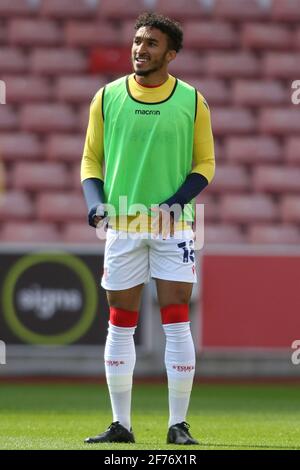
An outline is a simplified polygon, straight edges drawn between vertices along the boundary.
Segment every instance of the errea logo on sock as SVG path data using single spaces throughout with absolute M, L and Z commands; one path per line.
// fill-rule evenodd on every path
M 0 340 L 0 365 L 5 365 L 6 363 L 6 346 L 4 342 Z
M 6 85 L 4 81 L 0 80 L 0 104 L 6 104 Z

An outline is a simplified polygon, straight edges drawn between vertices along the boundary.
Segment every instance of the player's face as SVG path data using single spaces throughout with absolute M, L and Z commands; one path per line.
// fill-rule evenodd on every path
M 132 52 L 132 60 L 134 71 L 136 75 L 147 76 L 164 68 L 167 68 L 168 64 L 174 57 L 174 51 L 170 51 L 169 48 L 167 35 L 155 28 L 146 27 L 142 27 L 137 30 L 133 41 Z

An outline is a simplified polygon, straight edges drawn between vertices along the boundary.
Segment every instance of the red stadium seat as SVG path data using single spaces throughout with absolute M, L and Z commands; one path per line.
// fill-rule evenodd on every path
M 259 136 L 243 137 L 228 137 L 225 142 L 225 154 L 229 162 L 254 163 L 258 163 L 260 162 L 265 163 L 272 162 L 270 163 L 281 161 L 282 153 L 281 147 L 277 139 L 272 137 L 266 137 L 257 135 Z
M 217 244 L 232 243 L 237 244 L 246 242 L 245 237 L 238 225 L 220 224 L 205 224 L 204 229 L 204 244 L 208 243 L 209 244 Z
M 86 133 L 87 128 L 88 124 L 89 116 L 89 110 L 90 106 L 89 105 L 85 105 L 80 107 L 80 110 L 78 114 L 78 119 L 77 126 L 78 130 L 82 133 Z
M 81 76 L 77 77 L 60 77 L 57 82 L 56 91 L 56 95 L 59 101 L 65 101 L 77 103 L 89 103 L 92 99 L 97 91 L 107 83 L 104 77 L 96 76 Z
M 256 122 L 251 112 L 246 109 L 238 108 L 239 109 L 229 108 L 214 108 L 212 115 L 212 120 L 214 132 L 215 136 L 222 136 L 232 134 L 247 134 L 253 133 L 256 129 Z
M 52 104 L 40 104 L 26 105 L 22 108 L 20 117 L 21 129 L 26 131 L 41 132 L 64 132 L 73 130 L 76 125 L 76 116 L 70 107 L 62 104 Z
M 262 73 L 267 77 L 271 77 L 283 79 L 288 79 L 295 80 L 300 74 L 300 53 L 267 53 L 263 59 L 262 68 Z
M 11 44 L 23 46 L 55 46 L 61 44 L 63 41 L 63 33 L 60 27 L 53 21 L 39 18 L 38 21 L 35 19 L 15 19 L 11 20 L 8 30 L 8 39 Z
M 295 33 L 294 38 L 294 42 L 296 49 L 300 50 L 300 30 L 299 27 Z
M 204 2 L 197 0 L 189 0 L 188 2 L 185 0 L 157 0 L 156 5 L 156 10 L 160 13 L 165 14 L 173 18 L 180 20 L 192 19 L 201 18 L 212 13 L 213 2 Z
M 43 16 L 57 18 L 57 19 L 74 18 L 94 18 L 96 13 L 97 9 L 98 2 L 86 0 L 41 0 L 41 13 Z
M 215 0 L 215 4 L 214 13 L 215 17 L 223 19 L 227 19 L 233 21 L 238 21 L 261 20 L 267 18 L 270 14 L 270 4 L 259 0 L 249 0 L 245 1 L 237 0 Z
M 221 201 L 220 208 L 220 217 L 222 221 L 227 222 L 245 223 L 262 222 L 270 222 L 276 220 L 278 216 L 278 211 L 276 205 L 270 196 L 258 194 L 246 194 L 242 195 L 225 195 Z
M 23 16 L 30 16 L 35 13 L 38 6 L 37 2 L 34 2 L 26 0 L 13 0 L 15 1 L 7 0 L 0 0 L 0 18 L 6 17 L 10 17 Z
M 284 154 L 287 162 L 293 164 L 300 164 L 300 138 L 298 137 L 292 137 L 287 140 L 287 141 L 285 145 Z
M 34 206 L 28 194 L 24 192 L 16 191 L 10 191 L 0 195 L 0 220 L 2 221 L 13 220 L 14 222 L 19 219 L 32 219 L 34 215 Z
M 3 79 L 7 85 L 6 84 L 7 103 L 17 103 L 41 101 L 46 101 L 52 99 L 52 88 L 48 81 L 44 78 L 32 76 L 20 76 L 20 77 L 9 75 L 11 76 L 3 76 Z
M 13 177 L 14 187 L 21 190 L 22 189 L 31 191 L 60 190 L 68 189 L 70 186 L 69 176 L 65 166 L 59 163 L 46 163 L 17 163 L 14 168 L 13 173 Z
M 7 105 L 0 105 L 0 131 L 14 130 L 17 128 L 19 121 L 18 117 L 11 105 L 5 104 Z
M 93 50 L 90 55 L 90 71 L 93 73 L 109 73 L 107 72 L 114 73 L 123 74 L 131 72 L 131 54 L 129 48 L 117 47 L 105 47 L 101 48 L 97 48 Z
M 246 48 L 259 49 L 289 50 L 293 44 L 293 36 L 291 31 L 285 27 L 280 25 L 272 24 L 271 25 L 254 23 L 252 24 L 248 24 L 244 25 L 241 35 L 241 40 L 242 46 Z
M 183 79 L 196 88 L 205 98 L 208 102 L 209 105 L 221 105 L 229 103 L 231 99 L 231 93 L 229 89 L 224 80 L 217 79 L 211 78 L 205 78 L 201 79 L 197 77 L 189 77 L 187 76 Z
M 0 31 L 0 44 L 1 46 L 7 43 L 7 34 L 8 26 L 3 24 L 2 24 Z
M 107 46 L 118 46 L 120 43 L 120 35 L 118 29 L 112 25 L 104 22 L 98 23 L 72 21 L 68 23 L 65 29 L 66 44 L 70 46 L 77 47 L 84 47 Z
M 49 136 L 46 142 L 45 147 L 45 155 L 47 159 L 69 162 L 78 162 L 83 151 L 85 136 L 76 134 L 64 135 L 55 134 Z M 0 140 L 0 146 L 1 144 L 1 138 Z
M 183 75 L 195 75 L 200 76 L 205 73 L 205 60 L 201 56 L 201 55 L 194 51 L 187 50 L 182 54 L 178 54 L 175 60 L 171 62 L 169 67 L 170 73 L 180 78 Z
M 290 91 L 278 81 L 245 80 L 237 80 L 233 85 L 233 102 L 238 105 L 242 105 L 258 107 L 266 105 L 271 105 L 290 104 Z
M 204 204 L 204 212 L 205 222 L 214 222 L 218 220 L 219 220 L 219 208 L 218 204 L 216 200 L 212 195 L 207 193 L 207 191 L 203 191 L 196 199 L 196 203 L 199 204 Z
M 0 153 L 1 159 L 9 161 L 11 160 L 34 159 L 38 159 L 42 157 L 43 153 L 43 146 L 35 134 L 27 134 L 17 132 L 19 133 L 0 133 Z
M 1 74 L 18 73 L 23 73 L 27 71 L 29 67 L 29 63 L 27 58 L 21 49 L 12 47 L 2 47 L 0 55 L 0 66 Z
M 279 166 L 259 166 L 254 169 L 253 180 L 255 190 L 260 191 L 277 193 L 288 192 L 300 192 L 300 168 L 291 168 Z
M 300 244 L 300 232 L 296 225 L 254 225 L 249 228 L 248 241 L 253 244 Z
M 43 192 L 39 197 L 37 201 L 37 214 L 39 221 L 67 223 L 70 221 L 78 221 L 85 222 L 87 219 L 87 211 L 82 194 L 69 192 L 57 192 L 55 193 Z
M 64 226 L 62 234 L 62 240 L 66 243 L 80 243 L 93 244 L 98 245 L 104 242 L 104 240 L 100 241 L 97 237 L 96 230 L 88 226 L 87 222 L 85 223 L 71 223 Z
M 285 222 L 294 222 L 299 224 L 300 222 L 300 196 L 292 195 L 290 196 L 284 196 L 281 202 L 280 207 L 280 211 L 282 219 Z
M 262 111 L 259 120 L 259 128 L 262 133 L 272 134 L 279 135 L 289 135 L 293 134 L 297 135 L 300 131 L 300 121 L 299 117 L 300 113 L 296 106 L 294 106 L 294 109 L 288 109 L 283 108 L 279 109 L 266 109 Z
M 50 243 L 57 242 L 61 241 L 61 236 L 57 229 L 55 225 L 49 223 L 23 222 L 9 222 L 4 225 L 1 235 L 0 234 L 1 241 L 8 242 L 35 243 Z
M 80 163 L 78 163 L 74 165 L 70 176 L 71 183 L 74 190 L 80 191 L 82 190 L 81 181 L 81 167 Z
M 132 20 L 125 20 L 121 23 L 119 31 L 120 43 L 123 47 L 131 47 L 133 42 L 134 34 L 135 36 L 135 30 L 134 28 L 135 20 L 130 19 Z
M 218 164 L 216 168 L 216 173 L 213 182 L 213 184 L 208 187 L 207 191 L 210 193 L 220 192 L 222 193 L 247 191 L 250 187 L 250 178 L 247 171 L 243 166 Z
M 86 72 L 87 68 L 87 59 L 80 51 L 71 49 L 48 49 L 35 49 L 32 54 L 30 60 L 32 72 L 38 74 L 52 75 L 71 74 L 78 74 Z
M 146 10 L 145 3 L 141 0 L 130 0 L 130 2 L 124 2 L 124 0 L 113 0 L 115 1 L 107 0 L 101 0 L 99 8 L 99 16 L 101 19 L 105 18 L 109 18 L 117 20 L 128 18 L 135 18 L 142 12 Z
M 272 0 L 272 18 L 277 21 L 300 22 L 300 15 L 299 0 Z
M 237 34 L 229 23 L 219 22 L 207 22 L 187 21 L 184 25 L 185 45 L 190 48 L 207 49 L 229 49 L 235 46 L 238 40 Z
M 249 52 L 237 52 L 235 53 L 227 53 L 229 52 L 219 53 L 215 52 L 208 55 L 206 66 L 206 73 L 210 76 L 214 76 L 226 78 L 251 78 L 259 75 L 260 67 L 259 60 L 255 56 Z

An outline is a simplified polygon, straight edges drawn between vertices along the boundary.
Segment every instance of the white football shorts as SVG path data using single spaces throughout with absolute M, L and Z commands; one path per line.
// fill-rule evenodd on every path
M 144 283 L 148 283 L 151 277 L 165 280 L 197 283 L 197 277 L 195 263 L 194 234 L 191 228 L 180 232 L 180 239 L 176 231 L 174 236 L 163 239 L 161 235 L 156 239 L 152 238 L 150 234 L 132 234 L 108 228 L 107 233 L 105 249 L 103 274 L 101 284 L 104 289 L 109 290 L 125 290 Z

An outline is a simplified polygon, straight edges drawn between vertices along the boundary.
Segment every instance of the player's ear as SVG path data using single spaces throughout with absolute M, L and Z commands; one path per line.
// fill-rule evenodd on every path
M 167 53 L 167 59 L 168 63 L 175 59 L 177 54 L 175 50 L 169 50 Z

